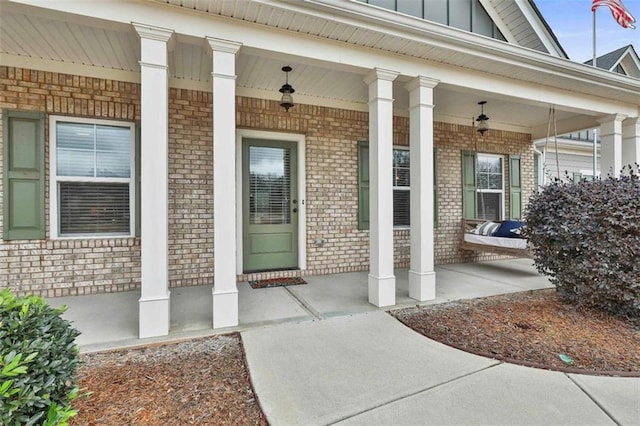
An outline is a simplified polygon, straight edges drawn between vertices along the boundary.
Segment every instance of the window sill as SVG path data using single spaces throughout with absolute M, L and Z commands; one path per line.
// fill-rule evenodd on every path
M 134 235 L 130 234 L 106 234 L 102 235 L 84 235 L 62 236 L 50 236 L 49 240 L 106 240 L 125 239 L 138 238 Z

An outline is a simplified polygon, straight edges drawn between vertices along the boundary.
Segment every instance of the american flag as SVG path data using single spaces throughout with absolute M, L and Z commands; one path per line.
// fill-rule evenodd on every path
M 596 8 L 602 6 L 608 6 L 616 22 L 624 28 L 630 28 L 635 29 L 635 26 L 633 25 L 636 21 L 635 19 L 623 4 L 621 0 L 593 0 L 592 5 L 592 12 L 595 12 Z

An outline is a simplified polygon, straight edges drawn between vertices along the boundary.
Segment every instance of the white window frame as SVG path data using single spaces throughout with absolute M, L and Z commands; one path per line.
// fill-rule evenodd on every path
M 500 210 L 499 215 L 499 220 L 504 220 L 505 204 L 505 155 L 482 153 L 477 152 L 476 155 L 476 182 L 478 181 L 478 165 L 480 156 L 492 158 L 497 158 L 501 159 L 501 165 L 502 189 L 499 190 L 495 189 L 480 189 L 476 183 L 476 197 L 478 193 L 496 193 L 501 194 L 500 204 L 499 206 Z M 479 218 L 479 205 L 477 211 L 477 215 Z
M 394 192 L 397 190 L 410 192 L 411 186 L 397 186 L 394 184 L 392 187 Z M 409 152 L 411 147 L 405 146 L 399 146 L 393 145 L 393 151 L 400 150 Z M 410 229 L 410 225 L 394 225 L 394 229 Z M 394 168 L 393 161 L 392 157 L 392 174 Z M 410 158 L 410 162 L 409 171 L 412 166 L 411 160 Z M 410 212 L 410 204 L 408 208 Z M 395 178 L 393 182 L 395 183 Z
M 50 221 L 50 239 L 95 239 L 135 237 L 135 223 L 136 219 L 135 202 L 136 197 L 135 190 L 135 123 L 122 121 L 51 115 L 49 119 L 49 136 L 50 144 L 49 149 L 50 183 L 49 187 Z M 56 130 L 57 124 L 62 122 L 125 127 L 130 129 L 130 146 L 131 150 L 130 165 L 130 178 L 67 177 L 57 177 L 57 134 Z M 129 183 L 130 226 L 128 234 L 117 233 L 60 235 L 59 231 L 58 182 Z

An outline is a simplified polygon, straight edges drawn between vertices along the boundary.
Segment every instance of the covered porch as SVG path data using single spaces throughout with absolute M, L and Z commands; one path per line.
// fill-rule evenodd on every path
M 25 106 L 61 117 L 75 115 L 91 121 L 117 118 L 139 123 L 139 153 L 134 151 L 136 179 L 130 179 L 131 208 L 129 232 L 125 237 L 106 234 L 77 238 L 57 234 L 54 214 L 49 221 L 48 240 L 55 240 L 51 255 L 62 265 L 51 290 L 75 294 L 117 290 L 126 285 L 140 285 L 141 291 L 52 300 L 71 305 L 69 317 L 85 312 L 96 321 L 96 338 L 104 340 L 113 328 L 113 341 L 194 332 L 211 333 L 211 326 L 225 330 L 283 320 L 305 320 L 433 300 L 447 300 L 449 265 L 434 268 L 434 264 L 475 259 L 459 250 L 459 220 L 467 214 L 463 209 L 461 153 L 473 151 L 523 162 L 516 184 L 509 183 L 508 166 L 501 168 L 501 199 L 496 202 L 502 219 L 511 215 L 508 209 L 518 204 L 516 216 L 533 188 L 533 148 L 530 141 L 547 133 L 550 107 L 556 112 L 558 133 L 598 126 L 602 128 L 603 166 L 619 170 L 624 158 L 638 158 L 640 151 L 636 84 L 604 71 L 456 29 L 372 9 L 362 4 L 344 1 L 343 10 L 322 2 L 303 8 L 283 2 L 249 2 L 238 10 L 213 1 L 210 9 L 193 11 L 179 1 L 93 5 L 48 3 L 24 0 L 10 3 L 4 8 L 12 41 L 0 58 L 11 67 L 41 71 L 74 83 L 68 103 L 64 90 L 48 92 Z M 280 148 L 290 144 L 297 159 L 296 177 L 289 180 L 299 189 L 286 208 L 297 214 L 297 225 L 291 224 L 292 265 L 284 265 L 309 277 L 307 287 L 253 291 L 236 279 L 259 269 L 246 264 L 250 215 L 245 212 L 248 198 L 244 140 L 257 140 Z M 410 184 L 410 223 L 399 229 L 394 222 L 394 184 L 391 161 L 396 144 L 408 149 L 411 157 Z M 296 106 L 287 112 L 278 106 L 284 66 L 291 66 Z M 119 265 L 100 253 L 86 255 L 101 273 L 91 273 L 78 253 L 88 247 L 112 252 L 123 245 L 127 247 Z M 25 28 L 45 28 L 53 34 L 71 34 L 79 27 L 85 36 L 80 44 L 63 38 L 48 40 L 49 49 L 41 52 L 43 33 Z M 479 135 L 474 126 L 480 102 L 485 102 L 492 129 Z M 481 296 L 496 283 L 490 280 L 465 297 Z M 362 203 L 361 170 L 367 170 L 367 203 Z M 479 281 L 472 273 L 450 283 Z M 56 194 L 56 176 L 51 176 L 49 194 Z M 358 148 L 368 142 L 367 162 Z M 283 265 L 270 265 L 261 270 L 281 270 Z M 519 290 L 518 284 L 495 292 Z M 69 253 L 54 252 L 62 244 Z M 410 268 L 396 275 L 398 265 Z M 372 15 L 362 19 L 361 8 Z M 116 89 L 123 83 L 133 90 Z
M 173 288 L 171 300 L 171 325 L 169 336 L 138 339 L 138 303 L 140 291 L 68 297 L 51 298 L 47 301 L 54 306 L 66 305 L 68 309 L 64 316 L 82 333 L 77 339 L 81 352 L 88 352 L 198 337 L 244 330 L 287 322 L 319 321 L 336 316 L 348 316 L 423 304 L 433 304 L 552 287 L 547 278 L 537 273 L 530 259 L 512 259 L 506 260 L 436 266 L 437 280 L 436 299 L 426 302 L 418 302 L 409 296 L 408 270 L 396 270 L 396 305 L 379 309 L 368 302 L 368 278 L 366 272 L 359 272 L 305 277 L 306 284 L 296 286 L 252 289 L 247 282 L 239 283 L 239 326 L 211 330 L 212 315 L 210 303 L 212 285 Z

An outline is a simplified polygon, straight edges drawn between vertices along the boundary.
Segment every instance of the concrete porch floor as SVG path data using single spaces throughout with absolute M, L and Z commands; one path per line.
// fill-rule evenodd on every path
M 54 298 L 47 299 L 52 306 L 67 305 L 68 309 L 64 316 L 82 333 L 77 340 L 82 353 L 115 348 L 135 346 L 148 343 L 189 338 L 249 329 L 278 323 L 311 321 L 374 311 L 384 311 L 419 304 L 432 304 L 551 287 L 547 278 L 537 273 L 529 258 L 475 263 L 436 266 L 436 299 L 428 302 L 419 302 L 409 297 L 407 269 L 396 270 L 396 306 L 379 308 L 368 303 L 367 284 L 367 273 L 363 272 L 304 277 L 308 284 L 304 285 L 253 290 L 247 282 L 239 283 L 239 327 L 212 330 L 212 286 L 179 287 L 171 289 L 171 319 L 170 336 L 138 340 L 138 307 L 139 291 L 81 296 Z

